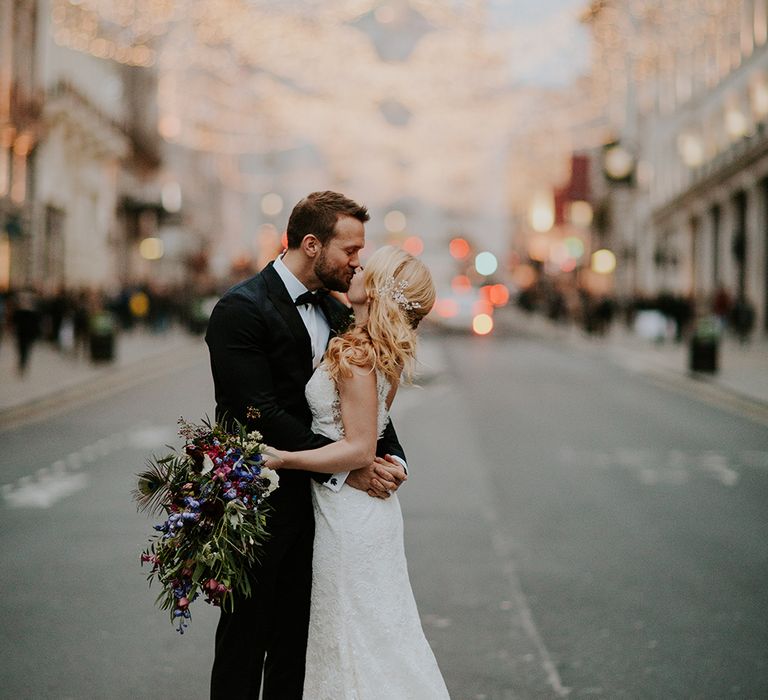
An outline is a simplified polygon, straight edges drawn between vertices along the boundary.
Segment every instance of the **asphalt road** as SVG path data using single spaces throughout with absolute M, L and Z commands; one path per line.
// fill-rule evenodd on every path
M 520 336 L 427 338 L 425 359 L 430 366 L 420 387 L 401 389 L 394 411 L 397 429 L 408 453 L 411 478 L 401 491 L 411 578 L 425 628 L 454 700 L 573 697 L 636 698 L 768 698 L 768 428 L 748 418 L 694 399 L 584 353 Z M 146 456 L 174 440 L 176 418 L 212 414 L 212 391 L 203 349 L 176 367 L 146 368 L 150 379 L 111 386 L 0 434 L 2 453 L 0 611 L 6 639 L 0 661 L 0 698 L 206 698 L 216 611 L 196 602 L 190 631 L 180 638 L 154 603 L 137 560 L 152 523 L 133 509 L 129 492 Z

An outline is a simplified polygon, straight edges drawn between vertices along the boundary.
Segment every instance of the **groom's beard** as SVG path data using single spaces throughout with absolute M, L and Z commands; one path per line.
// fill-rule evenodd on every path
M 355 271 L 345 265 L 342 269 L 335 268 L 329 263 L 325 255 L 325 251 L 322 251 L 316 261 L 314 268 L 314 272 L 316 276 L 322 283 L 324 288 L 330 291 L 348 292 Z

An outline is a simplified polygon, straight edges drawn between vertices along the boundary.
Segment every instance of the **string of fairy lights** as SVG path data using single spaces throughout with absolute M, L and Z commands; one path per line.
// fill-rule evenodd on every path
M 157 67 L 159 78 L 159 131 L 166 140 L 218 155 L 220 171 L 231 186 L 245 191 L 263 187 L 263 179 L 247 174 L 241 163 L 249 155 L 285 151 L 311 144 L 342 181 L 368 182 L 382 201 L 408 193 L 456 208 L 482 201 L 487 175 L 512 132 L 525 132 L 530 110 L 523 102 L 545 97 L 545 91 L 522 93 L 512 87 L 515 77 L 509 65 L 510 37 L 506 31 L 489 29 L 483 0 L 448 3 L 441 0 L 336 0 L 329 2 L 318 0 L 53 0 L 54 37 L 58 44 L 131 65 Z M 392 45 L 397 55 L 385 55 Z
M 592 97 L 611 111 L 615 121 L 622 121 L 621 111 L 626 109 L 627 91 L 631 87 L 640 110 L 647 110 L 657 104 L 662 112 L 670 112 L 702 90 L 711 89 L 758 46 L 766 42 L 766 13 L 768 7 L 763 0 L 682 0 L 672 3 L 661 0 L 594 0 L 583 16 L 593 37 L 591 71 Z
M 574 147 L 598 144 L 626 117 L 629 89 L 641 108 L 657 101 L 672 108 L 703 87 L 712 87 L 749 52 L 743 42 L 764 43 L 767 37 L 744 32 L 744 25 L 767 7 L 761 0 L 586 0 L 582 19 L 592 33 L 590 90 L 553 91 L 517 85 L 517 71 L 530 59 L 532 43 L 520 43 L 520 28 L 492 26 L 484 0 L 198 0 L 53 0 L 54 39 L 61 45 L 130 65 L 156 67 L 159 77 L 159 131 L 166 140 L 216 154 L 220 173 L 231 187 L 248 192 L 264 187 L 264 179 L 248 173 L 243 159 L 312 145 L 339 180 L 370 183 L 383 201 L 408 192 L 451 207 L 469 207 L 481 200 L 500 148 L 509 148 L 511 201 L 526 199 L 534 182 L 561 177 L 553 162 Z M 559 38 L 553 34 L 541 40 L 556 45 Z

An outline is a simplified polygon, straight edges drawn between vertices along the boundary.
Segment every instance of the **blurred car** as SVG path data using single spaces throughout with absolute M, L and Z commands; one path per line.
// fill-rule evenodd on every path
M 462 289 L 442 288 L 437 289 L 437 296 L 434 307 L 428 317 L 429 321 L 439 329 L 456 332 L 466 332 L 478 335 L 487 335 L 493 331 L 493 305 L 484 296 L 479 289 L 472 287 Z

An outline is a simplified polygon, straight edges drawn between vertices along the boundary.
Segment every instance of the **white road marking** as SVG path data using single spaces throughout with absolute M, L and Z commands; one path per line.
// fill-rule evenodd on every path
M 88 482 L 88 475 L 81 471 L 85 465 L 99 466 L 110 453 L 130 446 L 142 449 L 161 446 L 175 435 L 175 428 L 167 426 L 152 426 L 142 423 L 124 432 L 112 434 L 52 462 L 50 466 L 45 466 L 37 469 L 34 475 L 24 475 L 15 482 L 0 485 L 0 497 L 9 507 L 20 508 L 48 508 L 58 501 L 85 488 Z
M 145 427 L 138 430 L 134 431 L 128 436 L 132 447 L 143 448 L 160 447 L 173 441 L 175 436 L 175 430 L 164 426 L 158 427 Z
M 89 478 L 83 473 L 52 476 L 46 476 L 34 482 L 22 485 L 3 494 L 5 502 L 12 507 L 48 508 L 57 501 L 85 488 Z
M 580 450 L 566 447 L 560 451 L 559 456 L 561 463 L 568 467 L 615 469 L 625 470 L 645 485 L 652 486 L 663 484 L 680 485 L 688 483 L 698 477 L 714 479 L 724 486 L 731 488 L 738 484 L 740 477 L 736 467 L 740 464 L 746 467 L 760 466 L 766 461 L 766 454 L 755 451 L 745 451 L 739 456 L 729 456 L 712 450 L 706 451 L 660 450 L 648 448 L 618 448 L 602 451 Z
M 548 683 L 558 697 L 567 697 L 572 690 L 564 686 L 554 663 L 535 623 L 532 612 L 522 588 L 514 563 L 511 543 L 505 535 L 495 527 L 492 536 L 493 547 L 498 557 L 502 562 L 502 566 L 517 611 L 520 616 L 523 628 L 538 652 L 540 663 L 546 675 Z M 497 521 L 495 515 L 489 513 L 491 522 Z

